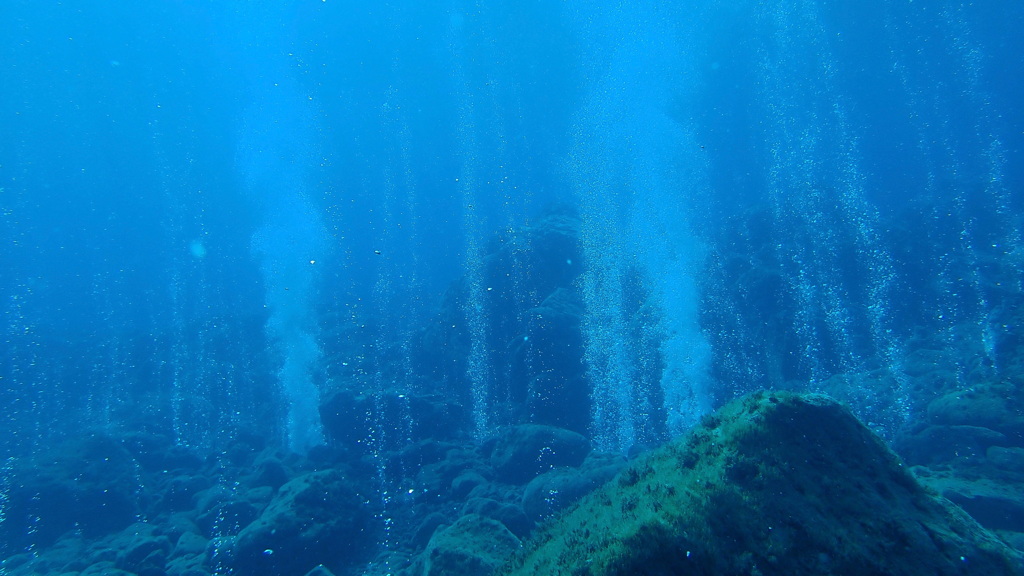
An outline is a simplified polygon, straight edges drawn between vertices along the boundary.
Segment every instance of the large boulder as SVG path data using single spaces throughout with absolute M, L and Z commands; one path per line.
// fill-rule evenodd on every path
M 488 575 L 492 573 L 506 562 L 509 557 L 521 547 L 521 542 L 503 523 L 477 514 L 468 514 L 463 516 L 452 525 L 438 530 L 431 539 L 423 555 L 422 564 L 422 576 Z
M 677 440 L 637 460 L 610 483 L 590 495 L 543 531 L 512 574 L 576 574 L 599 575 L 658 574 L 772 575 L 809 574 L 963 574 L 996 575 L 1024 573 L 1020 557 L 954 505 L 924 489 L 882 441 L 840 405 L 824 396 L 758 393 L 733 402 L 706 420 L 685 439 Z
M 169 555 L 172 551 L 173 545 L 168 537 L 157 533 L 157 525 L 139 522 L 129 527 L 116 536 L 112 543 L 113 547 L 117 552 L 117 558 L 115 564 L 117 568 L 135 574 L 162 574 Z
M 584 307 L 579 291 L 571 286 L 557 289 L 545 298 L 540 305 L 527 311 L 526 315 L 530 320 L 528 331 L 511 340 L 510 377 L 524 387 L 519 391 L 532 422 L 560 427 L 583 433 L 588 431 L 591 409 L 590 389 L 585 374 L 586 365 L 583 361 L 583 335 L 581 329 Z
M 522 507 L 526 515 L 534 522 L 540 522 L 554 515 L 612 479 L 625 465 L 625 459 L 612 455 L 595 453 L 588 457 L 584 464 L 578 468 L 558 468 L 540 475 L 528 483 L 523 492 L 522 499 Z
M 978 476 L 971 477 L 951 471 L 934 472 L 924 468 L 918 468 L 923 483 L 962 508 L 983 526 L 991 530 L 1000 530 L 1024 533 L 1024 483 L 1000 481 Z
M 245 527 L 258 518 L 273 497 L 273 491 L 268 487 L 245 490 L 240 488 L 235 490 L 219 484 L 198 494 L 195 520 L 197 525 L 206 537 L 211 538 L 231 527 Z
M 303 574 L 320 564 L 332 569 L 367 560 L 359 555 L 371 547 L 375 539 L 368 529 L 372 516 L 365 499 L 350 484 L 341 470 L 331 469 L 300 476 L 283 485 L 278 493 L 258 518 L 239 533 L 233 553 L 233 566 L 238 573 L 267 576 Z
M 978 426 L 961 425 L 949 426 L 927 425 L 919 430 L 904 435 L 896 442 L 896 448 L 909 464 L 937 465 L 974 461 L 984 457 L 989 447 L 996 447 L 1007 442 L 1006 435 L 991 429 Z
M 572 431 L 545 425 L 529 424 L 510 427 L 504 430 L 498 437 L 491 454 L 491 463 L 500 478 L 511 483 L 525 483 L 542 473 L 556 467 L 567 466 L 579 466 L 591 450 L 590 442 L 582 435 Z
M 534 526 L 534 522 L 529 519 L 519 505 L 501 502 L 488 498 L 475 497 L 468 500 L 462 510 L 462 515 L 477 514 L 500 522 L 514 534 L 518 537 L 526 537 Z
M 12 553 L 20 550 L 44 548 L 53 544 L 61 536 L 70 531 L 79 531 L 84 537 L 94 538 L 118 531 L 134 523 L 144 509 L 139 488 L 139 465 L 130 452 L 115 438 L 102 434 L 90 434 L 69 441 L 35 458 L 16 462 L 12 475 L 20 480 L 10 487 L 3 502 L 4 521 L 0 523 L 0 552 Z
M 1021 392 L 1018 386 L 1007 384 L 983 384 L 964 390 L 958 390 L 936 398 L 927 407 L 928 419 L 932 424 L 950 426 L 975 426 L 989 428 L 1006 436 L 1006 445 L 1024 446 L 1024 406 L 1021 401 Z
M 451 438 L 458 434 L 458 425 L 465 417 L 462 407 L 443 394 L 420 394 L 396 390 L 385 390 L 378 396 L 347 388 L 340 388 L 331 392 L 320 405 L 319 409 L 325 432 L 332 443 L 358 454 L 367 454 L 372 444 L 366 441 L 373 436 L 377 417 L 392 421 L 411 421 L 410 436 L 417 441 Z
M 577 280 L 582 271 L 579 235 L 580 220 L 569 207 L 550 207 L 528 226 L 498 235 L 486 248 L 478 285 L 486 288 L 477 296 L 473 287 L 476 282 L 462 276 L 445 294 L 439 313 L 414 336 L 412 370 L 433 382 L 428 387 L 448 401 L 467 408 L 473 404 L 468 362 L 475 344 L 466 311 L 478 310 L 486 321 L 486 361 L 494 375 L 500 393 L 494 400 L 503 415 L 497 419 L 504 423 L 532 421 L 585 432 L 588 421 L 589 398 L 583 378 L 583 343 L 580 324 L 583 307 Z M 458 426 L 466 433 L 472 424 L 468 412 L 452 410 L 444 422 L 448 431 Z

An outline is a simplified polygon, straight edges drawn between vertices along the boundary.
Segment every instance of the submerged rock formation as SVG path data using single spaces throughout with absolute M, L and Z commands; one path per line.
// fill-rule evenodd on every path
M 354 491 L 342 470 L 333 469 L 301 475 L 283 485 L 276 496 L 263 511 L 261 516 L 240 532 L 234 552 L 234 568 L 242 574 L 285 575 L 303 573 L 313 564 L 344 567 L 374 543 L 368 525 L 371 515 L 365 503 L 366 498 Z
M 1021 557 L 953 505 L 922 487 L 883 442 L 839 404 L 823 396 L 802 396 L 789 393 L 758 393 L 730 403 L 687 436 L 641 458 L 611 482 L 590 495 L 539 534 L 508 574 L 630 575 L 635 574 L 985 574 L 1024 574 Z

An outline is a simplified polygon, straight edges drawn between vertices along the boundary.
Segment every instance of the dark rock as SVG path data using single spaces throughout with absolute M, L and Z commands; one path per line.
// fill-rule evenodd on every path
M 957 470 L 937 472 L 931 471 L 921 477 L 921 482 L 962 508 L 981 524 L 990 530 L 1007 530 L 1024 533 L 1024 483 L 998 482 L 986 477 L 966 477 Z
M 166 570 L 161 563 L 160 566 L 153 565 L 149 565 L 141 567 L 138 571 L 133 573 L 137 576 L 167 576 Z
M 1005 530 L 1017 532 L 1024 532 L 1024 504 L 1019 491 L 1008 492 L 999 488 L 988 490 L 974 488 L 970 491 L 949 489 L 943 491 L 943 496 L 961 507 L 983 526 L 992 530 Z
M 163 569 L 172 547 L 170 540 L 165 536 L 155 534 L 156 527 L 150 524 L 138 523 L 123 531 L 114 541 L 115 548 L 119 551 L 116 560 L 116 566 L 124 571 L 139 573 L 153 569 Z
M 581 328 L 583 305 L 577 289 L 559 288 L 547 296 L 539 307 L 528 310 L 527 315 L 531 320 L 529 336 L 522 336 L 514 340 L 512 367 L 513 380 L 526 382 L 525 394 L 527 413 L 531 414 L 533 422 L 567 429 L 586 434 L 590 419 L 590 389 L 584 374 L 583 351 L 583 339 Z M 541 349 L 544 354 L 536 354 Z
M 943 395 L 928 404 L 927 415 L 930 422 L 942 425 L 965 425 L 985 427 L 1006 435 L 1014 445 L 1024 446 L 1024 411 L 1019 401 L 1020 394 L 1012 386 L 999 384 L 977 385 L 967 390 L 960 390 Z
M 200 512 L 196 521 L 205 536 L 210 538 L 219 533 L 235 533 L 255 520 L 273 496 L 273 490 L 266 486 L 245 490 L 234 491 L 222 486 L 218 486 L 201 494 L 199 507 Z
M 1024 532 L 1019 532 L 997 531 L 997 534 L 1009 545 L 1018 551 L 1024 551 Z
M 327 568 L 321 564 L 315 567 L 311 570 L 304 575 L 306 576 L 334 576 L 334 573 Z
M 238 536 L 233 552 L 234 569 L 243 573 L 269 576 L 302 574 L 321 563 L 335 571 L 346 563 L 356 563 L 368 560 L 360 555 L 374 543 L 374 538 L 368 529 L 372 515 L 366 504 L 365 498 L 357 494 L 341 471 L 332 469 L 303 475 L 286 483 L 256 521 L 244 528 Z
M 418 470 L 417 481 L 422 490 L 431 493 L 442 493 L 452 489 L 455 479 L 464 474 L 471 472 L 481 475 L 488 470 L 475 452 L 445 442 L 424 441 L 413 444 L 403 449 L 394 457 L 390 459 L 390 465 L 393 469 L 404 470 Z
M 610 483 L 591 494 L 547 528 L 513 574 L 574 574 L 603 575 L 652 574 L 905 574 L 1023 574 L 1020 556 L 952 505 L 923 488 L 886 447 L 883 442 L 840 405 L 824 396 L 758 393 L 735 401 L 701 423 L 687 438 L 675 441 L 637 460 Z
M 227 463 L 233 466 L 243 468 L 251 468 L 261 453 L 268 449 L 268 438 L 253 431 L 239 431 L 232 439 L 232 443 L 228 446 L 227 450 L 219 454 L 211 463 L 216 465 L 218 460 L 225 459 Z
M 991 446 L 1006 442 L 1006 436 L 989 428 L 967 425 L 930 425 L 917 432 L 904 436 L 896 444 L 898 450 L 910 464 L 928 464 L 945 463 L 970 459 L 975 460 L 984 457 L 987 449 Z
M 498 474 L 504 481 L 512 483 L 524 483 L 544 472 L 559 466 L 579 466 L 590 451 L 590 442 L 584 436 L 568 430 L 542 425 L 531 424 L 509 427 L 499 435 L 491 456 L 491 463 Z
M 360 572 L 361 576 L 421 576 L 422 572 L 421 564 L 419 570 L 414 569 L 410 573 L 410 568 L 413 564 L 413 560 L 408 550 L 381 550 L 375 559 L 362 568 Z
M 110 540 L 116 541 L 120 535 L 113 535 L 109 537 L 94 543 L 90 546 L 87 552 L 88 560 L 89 564 L 94 564 L 104 562 L 116 562 L 119 551 Z
M 30 563 L 33 559 L 33 555 L 26 553 L 21 553 L 10 556 L 2 561 L 1 565 L 5 571 L 11 571 L 16 570 Z
M 45 558 L 51 566 L 61 566 L 60 570 L 65 572 L 82 571 L 91 563 L 87 542 L 76 534 L 68 534 L 61 538 L 53 547 L 38 555 L 39 560 Z
M 492 573 L 506 562 L 521 546 L 520 540 L 498 521 L 478 515 L 472 514 L 461 517 L 452 525 L 436 531 L 423 555 L 423 576 L 450 576 L 462 574 L 484 576 Z
M 473 402 L 467 363 L 473 344 L 466 315 L 471 306 L 480 310 L 487 320 L 486 363 L 495 378 L 495 421 L 502 424 L 531 420 L 585 432 L 590 396 L 579 379 L 583 372 L 579 288 L 576 281 L 584 267 L 580 266 L 579 219 L 570 209 L 551 207 L 525 228 L 507 230 L 486 247 L 479 285 L 486 288 L 481 299 L 473 296 L 474 282 L 463 276 L 446 293 L 437 317 L 416 334 L 411 358 L 414 371 L 424 376 L 456 406 L 470 406 Z M 461 420 L 450 414 L 448 428 L 465 430 L 472 424 L 463 410 Z
M 458 476 L 452 481 L 451 488 L 451 494 L 453 498 L 460 499 L 466 497 L 476 488 L 487 484 L 487 480 L 480 474 L 474 471 L 466 471 Z
M 211 481 L 206 476 L 181 474 L 171 479 L 164 490 L 162 500 L 163 509 L 178 511 L 187 510 L 193 507 L 195 503 L 194 499 L 201 492 L 210 487 Z
M 68 572 L 76 574 L 88 568 L 93 562 L 89 559 L 85 541 L 79 536 L 74 534 L 68 534 L 63 537 L 52 546 L 44 551 L 34 551 L 30 554 L 19 554 L 0 562 L 0 574 L 15 576 L 34 576 L 38 574 L 54 574 Z
M 582 258 L 579 243 L 579 230 L 582 222 L 572 208 L 565 206 L 548 206 L 534 224 L 524 230 L 530 246 L 528 265 L 533 273 L 531 284 L 540 295 L 549 294 L 559 287 L 573 285 L 582 271 L 580 264 Z M 511 266 L 497 266 L 498 273 L 509 270 Z
M 91 565 L 80 573 L 79 576 L 137 576 L 136 574 L 120 569 L 113 565 L 113 563 L 105 561 Z
M 180 536 L 175 545 L 171 554 L 172 558 L 201 555 L 206 550 L 209 541 L 198 534 L 192 533 L 185 533 Z
M 412 421 L 411 437 L 415 441 L 453 437 L 457 430 L 455 423 L 461 421 L 464 416 L 462 408 L 443 395 L 415 394 L 388 389 L 377 396 L 343 388 L 332 391 L 321 404 L 319 409 L 325 432 L 332 443 L 339 445 L 358 454 L 365 454 L 368 450 L 367 439 L 372 436 L 375 422 L 371 415 L 390 421 Z
M 587 461 L 579 469 L 565 468 L 553 470 L 539 476 L 530 482 L 524 490 L 522 499 L 524 511 L 533 522 L 541 522 L 567 507 L 613 478 L 625 465 L 625 461 L 620 457 L 609 455 L 603 455 L 599 457 L 588 457 Z
M 120 530 L 134 522 L 142 509 L 138 488 L 138 463 L 119 441 L 104 435 L 90 435 L 67 443 L 47 452 L 47 460 L 25 461 L 14 473 L 20 480 L 10 488 L 4 507 L 5 522 L 0 523 L 0 549 L 15 550 L 50 546 L 62 535 L 72 530 L 80 531 L 85 537 L 96 537 Z
M 170 515 L 157 525 L 157 533 L 166 536 L 173 542 L 177 542 L 183 534 L 190 533 L 198 535 L 201 534 L 201 530 L 195 522 L 193 514 L 178 512 Z
M 1011 474 L 1024 481 L 1024 465 L 1024 448 L 1014 447 L 990 446 L 985 453 L 989 464 L 1001 471 Z
M 504 503 L 488 498 L 476 497 L 467 501 L 462 510 L 462 514 L 476 514 L 496 520 L 500 522 L 519 538 L 526 537 L 533 528 L 534 524 L 526 515 L 521 507 L 513 504 Z
M 530 393 L 527 405 L 527 412 L 533 415 L 533 421 L 566 429 L 582 434 L 587 432 L 591 415 L 591 408 L 589 382 L 582 372 L 568 374 L 564 373 L 548 372 L 530 377 L 528 387 Z
M 177 445 L 170 437 L 164 435 L 144 432 L 133 432 L 125 435 L 122 440 L 122 444 L 137 460 L 146 470 L 155 472 L 172 471 L 194 471 L 200 468 L 203 460 L 193 451 L 185 447 Z
M 246 526 L 256 519 L 260 513 L 260 508 L 250 502 L 242 500 L 231 500 L 218 504 L 197 518 L 204 535 L 211 538 L 214 534 L 224 531 L 232 532 L 240 527 Z
M 421 548 L 427 545 L 430 539 L 438 528 L 446 523 L 446 519 L 441 513 L 432 512 L 418 525 L 413 534 L 411 543 L 417 548 Z
M 230 564 L 234 561 L 235 555 L 235 547 L 237 543 L 237 536 L 218 536 L 208 540 L 206 549 L 203 555 L 203 565 L 218 573 L 230 569 Z
M 452 450 L 462 450 L 459 445 L 448 442 L 433 440 L 422 440 L 410 444 L 404 447 L 392 461 L 392 465 L 404 466 L 416 469 L 446 460 Z
M 254 487 L 271 487 L 274 491 L 287 482 L 291 475 L 281 460 L 273 456 L 269 456 L 258 461 L 255 472 L 244 479 L 244 483 Z
M 166 572 L 168 576 L 210 576 L 211 572 L 205 565 L 205 554 L 193 554 L 172 558 L 168 563 L 166 567 Z

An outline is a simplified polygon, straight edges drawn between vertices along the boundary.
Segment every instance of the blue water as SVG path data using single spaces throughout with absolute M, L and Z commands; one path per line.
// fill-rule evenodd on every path
M 225 458 L 242 441 L 305 455 L 320 448 L 364 447 L 383 525 L 407 474 L 386 455 L 431 434 L 480 444 L 509 424 L 541 422 L 578 430 L 603 451 L 625 454 L 685 432 L 707 412 L 742 393 L 768 387 L 832 393 L 888 440 L 914 427 L 935 395 L 1016 376 L 1015 324 L 1006 320 L 1023 291 L 1024 143 L 1024 5 L 1012 2 L 775 0 L 758 2 L 347 2 L 342 0 L 89 2 L 7 0 L 0 9 L 0 406 L 0 526 L 26 536 L 0 550 L 6 556 L 37 545 L 32 520 L 3 513 L 21 462 L 60 457 L 55 448 L 84 435 L 154 436 L 206 459 Z M 323 405 L 340 390 L 360 399 L 357 431 L 345 438 L 323 421 Z M 942 348 L 949 377 L 939 389 L 915 378 L 915 351 Z M 573 301 L 569 335 L 551 328 L 555 287 Z M 552 249 L 554 222 L 565 223 L 575 247 Z M 416 407 L 420 397 L 452 409 L 441 421 Z M 392 547 L 386 529 L 377 544 Z

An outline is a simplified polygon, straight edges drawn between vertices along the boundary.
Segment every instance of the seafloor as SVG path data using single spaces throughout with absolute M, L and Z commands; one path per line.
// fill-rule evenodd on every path
M 897 428 L 856 420 L 867 411 L 856 402 L 886 384 L 884 370 L 836 374 L 817 388 L 839 401 L 786 384 L 800 392 L 759 392 L 730 401 L 725 392 L 715 402 L 721 406 L 685 436 L 640 447 L 626 455 L 596 451 L 590 435 L 588 386 L 582 362 L 581 305 L 573 270 L 557 264 L 578 258 L 576 219 L 556 210 L 529 230 L 530 290 L 539 303 L 527 311 L 536 321 L 530 346 L 546 351 L 527 362 L 514 344 L 501 351 L 509 382 L 524 383 L 505 392 L 505 426 L 490 438 L 476 439 L 466 390 L 434 385 L 465 373 L 467 337 L 454 328 L 466 289 L 460 282 L 414 339 L 411 357 L 381 371 L 412 369 L 424 384 L 415 390 L 362 390 L 340 382 L 324 396 L 320 409 L 328 444 L 300 456 L 261 435 L 239 436 L 223 451 L 208 455 L 179 445 L 160 427 L 90 432 L 36 457 L 17 461 L 10 470 L 0 534 L 7 553 L 0 574 L 129 575 L 150 576 L 273 575 L 703 574 L 1024 574 L 1020 550 L 1024 549 L 1024 353 L 1009 330 L 1001 337 L 997 370 L 970 344 L 954 350 L 925 334 L 908 342 L 901 370 L 907 379 L 906 420 Z M 485 266 L 501 271 L 510 249 L 497 241 Z M 1000 307 L 1002 326 L 1017 326 L 1017 306 Z M 492 334 L 513 323 L 499 316 L 490 318 Z M 379 441 L 384 426 L 402 438 L 401 443 Z M 637 436 L 655 439 L 665 433 L 654 425 Z

